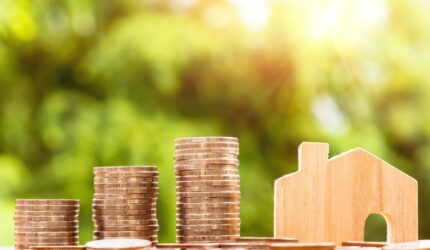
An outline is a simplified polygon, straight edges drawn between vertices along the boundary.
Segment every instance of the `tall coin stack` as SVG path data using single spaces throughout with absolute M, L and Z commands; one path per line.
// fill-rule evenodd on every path
M 238 166 L 239 143 L 237 138 L 229 137 L 193 137 L 175 139 L 175 166 L 177 203 L 176 220 L 176 234 L 177 242 L 183 243 L 190 242 L 215 242 L 234 241 L 240 234 L 240 180 Z
M 157 236 L 159 228 L 156 213 L 156 204 L 159 192 L 158 185 L 158 171 L 156 166 L 122 166 L 120 167 L 98 167 L 94 168 L 95 177 L 94 182 L 95 192 L 93 200 L 93 221 L 95 226 L 94 239 L 136 238 L 149 240 L 155 243 L 159 240 Z
M 79 244 L 79 224 L 78 220 L 79 214 L 79 200 L 58 200 L 36 199 L 20 199 L 16 201 L 16 206 L 14 219 L 15 229 L 15 250 L 28 250 L 32 246 L 75 246 Z

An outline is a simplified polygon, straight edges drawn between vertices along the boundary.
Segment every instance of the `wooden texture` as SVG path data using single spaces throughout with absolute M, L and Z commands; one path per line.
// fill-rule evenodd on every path
M 364 241 L 364 234 L 365 222 L 368 216 L 373 213 L 381 214 L 387 222 L 387 242 L 397 242 L 414 241 L 418 239 L 418 186 L 416 180 L 363 149 L 354 149 L 332 158 L 328 158 L 328 144 L 322 143 L 302 143 L 299 149 L 299 168 L 298 172 L 286 175 L 275 181 L 275 237 L 293 237 L 302 242 L 311 242 L 328 241 L 340 244 L 344 241 Z

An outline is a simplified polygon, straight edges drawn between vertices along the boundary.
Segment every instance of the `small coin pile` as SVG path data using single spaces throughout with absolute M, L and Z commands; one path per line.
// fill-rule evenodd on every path
M 95 191 L 93 199 L 93 219 L 95 230 L 93 235 L 95 240 L 122 238 L 134 238 L 150 240 L 155 244 L 158 240 L 157 233 L 158 235 L 159 227 L 156 212 L 156 204 L 159 192 L 158 185 L 158 171 L 156 166 L 122 166 L 120 167 L 98 167 L 94 168 L 95 177 L 94 182 Z
M 16 201 L 16 206 L 14 219 L 15 229 L 15 250 L 28 250 L 32 246 L 60 246 L 69 245 L 71 246 L 79 244 L 79 224 L 78 220 L 79 214 L 79 200 L 58 200 L 36 199 L 20 199 Z
M 175 139 L 175 165 L 177 205 L 176 218 L 176 234 L 177 242 L 213 242 L 234 241 L 240 234 L 240 180 L 238 166 L 239 143 L 237 138 L 231 137 L 193 137 Z

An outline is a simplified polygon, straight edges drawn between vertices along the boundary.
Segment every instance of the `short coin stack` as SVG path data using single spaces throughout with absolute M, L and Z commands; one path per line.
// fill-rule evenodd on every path
M 21 199 L 16 201 L 16 207 L 14 219 L 15 223 L 15 249 L 20 250 L 26 250 L 33 246 L 62 246 L 69 245 L 71 246 L 79 244 L 79 200 L 58 200 L 36 199 Z
M 183 138 L 175 140 L 175 165 L 177 204 L 176 218 L 176 234 L 177 242 L 213 242 L 234 241 L 240 234 L 240 180 L 238 167 L 239 163 L 237 158 L 239 153 L 239 146 L 238 139 L 233 137 L 193 137 L 191 138 Z
M 156 204 L 159 192 L 158 187 L 158 171 L 156 166 L 123 166 L 121 167 L 98 167 L 94 168 L 95 177 L 94 182 L 95 192 L 93 200 L 93 221 L 95 226 L 94 239 L 136 238 L 149 240 L 156 244 L 158 240 L 157 236 L 159 228 L 156 213 Z

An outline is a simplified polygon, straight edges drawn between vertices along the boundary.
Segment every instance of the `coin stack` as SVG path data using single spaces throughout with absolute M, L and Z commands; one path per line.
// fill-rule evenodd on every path
M 95 177 L 94 182 L 95 192 L 93 200 L 93 221 L 95 226 L 94 239 L 136 238 L 149 240 L 156 244 L 159 227 L 156 212 L 156 204 L 159 192 L 158 187 L 158 171 L 156 166 L 122 166 L 120 167 L 98 167 L 94 168 Z
M 240 235 L 240 180 L 238 166 L 239 143 L 237 138 L 229 137 L 193 137 L 175 139 L 175 166 L 177 203 L 176 220 L 176 234 L 177 242 L 183 243 L 190 242 L 214 242 L 233 241 Z
M 20 250 L 28 250 L 32 246 L 63 246 L 67 245 L 72 246 L 79 244 L 79 224 L 78 220 L 79 214 L 79 200 L 57 200 L 35 199 L 16 200 L 16 207 L 14 219 L 15 227 L 15 249 Z

